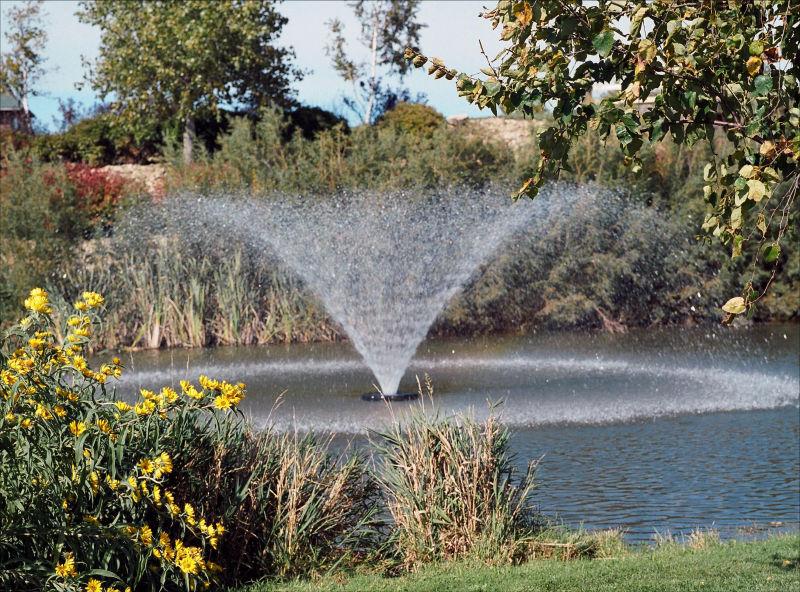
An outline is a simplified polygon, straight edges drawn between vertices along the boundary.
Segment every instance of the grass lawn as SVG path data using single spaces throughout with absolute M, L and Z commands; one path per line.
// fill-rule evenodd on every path
M 653 591 L 753 592 L 766 591 L 785 592 L 800 591 L 800 535 L 777 537 L 757 542 L 730 542 L 699 550 L 670 546 L 654 550 L 636 551 L 621 558 L 569 561 L 535 560 L 521 566 L 496 568 L 462 563 L 429 567 L 417 573 L 395 578 L 388 578 L 377 575 L 363 575 L 348 577 L 328 577 L 315 582 L 262 583 L 240 588 L 235 592 L 305 592 L 342 591 L 363 592 L 379 591 L 404 592 L 485 591 L 490 592 L 570 592 Z

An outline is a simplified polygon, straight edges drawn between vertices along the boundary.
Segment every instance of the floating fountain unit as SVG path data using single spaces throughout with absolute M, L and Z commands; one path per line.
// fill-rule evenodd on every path
M 415 392 L 411 392 L 403 393 L 399 392 L 392 394 L 385 394 L 379 391 L 362 394 L 361 399 L 365 401 L 376 401 L 393 402 L 414 400 L 418 398 L 419 394 Z

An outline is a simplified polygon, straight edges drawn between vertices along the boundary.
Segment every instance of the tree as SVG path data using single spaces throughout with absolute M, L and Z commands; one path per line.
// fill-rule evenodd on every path
M 35 89 L 38 82 L 45 71 L 43 64 L 46 59 L 42 54 L 47 41 L 47 34 L 44 28 L 42 6 L 42 0 L 29 0 L 19 5 L 11 6 L 6 13 L 4 37 L 9 50 L 2 53 L 2 60 L 0 64 L 0 87 L 19 101 L 24 112 L 24 125 L 27 131 L 31 131 L 31 116 L 28 98 L 38 94 Z
M 706 164 L 704 193 L 710 210 L 701 228 L 730 246 L 733 259 L 748 254 L 754 274 L 758 265 L 771 265 L 771 275 L 764 285 L 755 288 L 752 275 L 741 294 L 723 305 L 727 322 L 747 311 L 765 295 L 780 264 L 781 242 L 796 215 L 796 200 L 800 183 L 800 89 L 798 82 L 800 35 L 800 2 L 768 0 L 711 2 L 600 0 L 591 4 L 576 0 L 519 1 L 500 0 L 494 9 L 482 13 L 508 44 L 482 71 L 484 78 L 462 74 L 407 47 L 404 56 L 419 68 L 430 61 L 428 74 L 455 79 L 459 94 L 480 107 L 529 116 L 544 106 L 552 111 L 553 120 L 539 136 L 540 155 L 536 173 L 524 182 L 517 195 L 535 196 L 542 183 L 568 167 L 569 150 L 575 139 L 593 128 L 604 138 L 614 136 L 634 171 L 640 167 L 638 154 L 645 138 L 657 143 L 668 135 L 677 143 L 687 145 L 725 135 L 731 148 Z M 597 102 L 587 99 L 596 83 L 619 82 L 621 90 Z M 640 102 L 654 92 L 652 105 Z
M 408 93 L 388 88 L 383 81 L 385 76 L 395 75 L 402 79 L 411 67 L 400 51 L 407 46 L 416 46 L 419 41 L 419 31 L 424 26 L 416 21 L 420 0 L 379 0 L 371 1 L 359 0 L 350 4 L 361 27 L 360 41 L 369 50 L 369 63 L 359 62 L 348 56 L 343 24 L 337 18 L 328 22 L 332 36 L 325 51 L 331 58 L 333 66 L 343 79 L 353 85 L 353 95 L 345 98 L 345 104 L 366 124 L 373 124 L 385 109 L 385 104 L 409 99 Z M 379 75 L 378 68 L 384 68 L 384 75 Z
M 218 0 L 212 3 L 205 0 L 99 0 L 82 3 L 78 14 L 81 21 L 98 27 L 101 31 L 100 57 L 86 78 L 101 97 L 112 96 L 112 108 L 133 128 L 147 121 L 174 121 L 183 124 L 183 155 L 186 162 L 191 162 L 194 143 L 196 118 L 217 114 L 221 105 L 237 104 L 252 108 L 271 102 L 284 106 L 292 103 L 291 82 L 300 78 L 302 74 L 290 64 L 294 55 L 291 49 L 277 47 L 274 43 L 287 19 L 277 12 L 272 0 Z

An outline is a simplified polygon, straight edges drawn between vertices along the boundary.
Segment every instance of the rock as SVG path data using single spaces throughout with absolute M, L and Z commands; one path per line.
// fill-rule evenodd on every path
M 101 171 L 115 175 L 135 184 L 139 185 L 149 194 L 154 197 L 161 197 L 164 195 L 166 178 L 166 167 L 162 164 L 139 165 L 135 164 L 125 164 L 121 165 L 110 165 L 100 168 Z

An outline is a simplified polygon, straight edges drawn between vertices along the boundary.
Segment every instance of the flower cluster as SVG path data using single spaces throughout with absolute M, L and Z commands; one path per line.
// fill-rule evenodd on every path
M 176 429 L 198 429 L 203 414 L 229 413 L 245 397 L 245 386 L 201 377 L 199 389 L 184 381 L 180 393 L 173 389 L 142 390 L 138 401 L 127 403 L 106 390 L 108 380 L 120 377 L 123 368 L 118 357 L 94 370 L 84 355 L 104 297 L 94 292 L 84 292 L 62 331 L 55 326 L 47 292 L 37 287 L 24 302 L 29 315 L 3 338 L 0 353 L 0 440 L 11 443 L 12 453 L 0 452 L 0 489 L 11 494 L 20 512 L 11 515 L 11 525 L 7 534 L 12 555 L 30 557 L 31 565 L 38 564 L 36 557 L 59 557 L 40 580 L 60 590 L 96 592 L 122 592 L 121 580 L 134 589 L 147 578 L 197 590 L 210 584 L 220 569 L 208 556 L 218 548 L 225 529 L 221 522 L 207 519 L 189 501 L 179 499 L 169 481 L 175 469 L 173 444 L 191 435 L 175 436 Z M 125 570 L 123 557 L 140 556 L 146 569 Z M 89 574 L 123 569 L 112 579 Z M 40 524 L 48 524 L 48 530 L 36 531 Z M 0 564 L 4 559 L 5 549 L 0 549 Z M 55 527 L 61 536 L 50 536 Z

